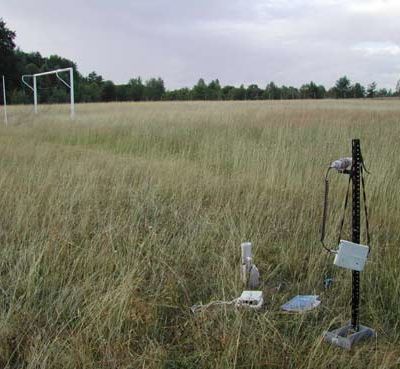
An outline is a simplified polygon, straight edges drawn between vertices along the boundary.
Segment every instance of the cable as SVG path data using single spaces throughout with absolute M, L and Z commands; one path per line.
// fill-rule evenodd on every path
M 212 301 L 207 304 L 204 305 L 200 304 L 194 305 L 189 309 L 191 310 L 193 314 L 195 314 L 203 310 L 205 310 L 212 306 L 218 305 L 216 306 L 227 305 L 232 305 L 236 303 L 239 299 L 240 298 L 236 298 L 230 301 L 220 301 L 222 300 L 216 301 Z
M 340 226 L 338 240 L 338 244 L 340 243 L 342 231 L 343 229 L 346 212 L 347 207 L 348 203 L 350 189 L 351 177 L 350 175 L 349 178 L 345 200 L 344 204 L 342 217 Z
M 367 169 L 365 165 L 364 159 L 362 153 L 360 152 L 361 168 L 361 169 L 366 170 L 364 171 L 368 174 L 371 174 Z
M 328 207 L 329 184 L 329 180 L 328 177 L 329 173 L 332 168 L 333 167 L 329 167 L 327 170 L 325 177 L 325 188 L 324 199 L 323 214 L 321 230 L 321 236 L 320 240 L 323 247 L 327 252 L 331 253 L 335 253 L 335 251 L 330 249 L 325 245 L 324 241 L 325 237 L 326 227 Z
M 367 236 L 367 243 L 370 249 L 370 243 L 371 239 L 369 227 L 369 216 L 367 204 L 366 194 L 365 187 L 365 183 L 363 169 L 363 167 L 366 172 L 366 170 L 363 164 L 361 168 L 361 179 L 363 194 L 364 209 L 365 215 L 366 230 Z M 369 173 L 368 170 L 367 173 Z

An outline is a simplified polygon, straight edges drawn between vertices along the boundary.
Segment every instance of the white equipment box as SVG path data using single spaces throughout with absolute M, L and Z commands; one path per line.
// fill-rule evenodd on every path
M 364 245 L 354 243 L 349 241 L 341 240 L 339 245 L 339 249 L 335 257 L 334 261 L 334 265 L 348 269 L 359 271 L 363 271 L 368 255 L 369 251 L 369 247 Z
M 238 299 L 236 303 L 237 308 L 238 307 L 242 307 L 250 309 L 254 309 L 256 310 L 261 309 L 261 308 L 263 304 L 263 295 L 262 291 L 243 291 L 241 295 Z

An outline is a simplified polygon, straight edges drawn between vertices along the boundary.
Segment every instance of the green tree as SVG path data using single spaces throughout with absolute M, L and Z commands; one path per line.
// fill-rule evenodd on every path
M 103 77 L 100 75 L 99 75 L 94 71 L 90 73 L 89 74 L 86 79 L 86 80 L 88 83 L 92 83 L 101 84 L 103 81 Z
M 36 74 L 40 72 L 40 70 L 39 66 L 34 63 L 28 63 L 30 64 L 26 64 L 24 72 L 29 75 L 31 75 Z
M 263 93 L 263 91 L 259 88 L 257 84 L 252 84 L 247 87 L 246 95 L 247 99 L 252 100 L 257 100 L 261 98 Z
M 144 96 L 146 100 L 155 101 L 161 100 L 165 92 L 165 90 L 164 81 L 160 78 L 152 78 L 148 80 L 147 80 L 145 84 L 144 92 Z
M 26 73 L 25 67 L 30 64 L 36 65 L 39 71 L 41 67 L 45 62 L 45 60 L 39 52 L 36 52 L 26 53 L 19 49 L 18 49 L 16 50 L 15 51 L 15 56 L 17 60 L 18 72 L 21 73 Z
M 235 88 L 234 86 L 228 85 L 221 88 L 221 98 L 224 100 L 231 100 L 233 99 L 233 95 L 232 92 Z
M 372 83 L 368 85 L 367 92 L 367 96 L 368 98 L 372 98 L 375 97 L 377 85 L 376 82 L 372 82 Z
M 392 91 L 385 88 L 381 88 L 383 89 L 379 89 L 376 93 L 376 96 L 379 97 L 388 97 L 392 96 Z
M 191 94 L 190 89 L 186 88 L 182 88 L 180 89 L 179 89 L 171 91 L 166 91 L 166 93 L 164 95 L 164 99 L 167 100 L 190 100 L 191 98 Z
M 58 88 L 60 87 L 52 89 L 52 93 L 48 96 L 47 101 L 49 103 L 64 103 L 68 101 L 69 95 L 65 90 L 64 88 Z
M 130 100 L 129 95 L 129 88 L 127 84 L 120 84 L 122 85 L 117 85 L 115 86 L 116 90 L 116 100 L 119 101 L 128 101 Z
M 263 98 L 266 99 L 272 99 L 274 100 L 281 99 L 281 91 L 279 87 L 273 82 L 271 81 L 266 87 L 265 91 L 263 93 Z
M 222 98 L 225 100 L 244 100 L 246 95 L 246 91 L 243 85 L 242 84 L 240 88 L 233 87 L 235 86 L 230 86 L 228 85 L 221 88 Z
M 343 76 L 336 81 L 335 85 L 336 93 L 336 97 L 339 98 L 346 98 L 350 97 L 350 89 L 351 83 L 347 76 Z
M 92 82 L 93 83 L 84 82 L 84 83 L 80 85 L 79 94 L 79 101 L 82 102 L 97 102 L 101 101 L 102 87 L 102 85 Z
M 0 20 L 0 76 L 5 75 L 7 79 L 10 84 L 9 89 L 15 88 L 16 84 L 18 83 L 17 78 L 16 60 L 14 51 L 15 47 L 14 40 L 16 36 L 16 33 L 7 28 L 6 24 L 1 17 Z
M 105 81 L 102 87 L 101 94 L 101 100 L 106 102 L 115 101 L 116 99 L 116 89 L 115 84 L 111 81 Z
M 232 100 L 245 100 L 246 98 L 246 90 L 243 84 L 238 88 L 234 88 L 231 92 Z
M 396 85 L 396 92 L 397 96 L 399 96 L 400 98 L 400 81 L 399 79 Z
M 103 85 L 104 81 L 102 76 L 93 71 L 86 77 L 81 79 L 79 83 L 79 87 L 77 97 L 78 101 L 85 102 L 97 102 L 102 101 L 102 95 Z
M 196 85 L 193 87 L 192 92 L 192 98 L 195 100 L 205 100 L 207 95 L 207 86 L 203 78 L 200 78 Z
M 221 88 L 220 83 L 218 79 L 211 81 L 207 87 L 206 94 L 206 99 L 209 100 L 219 100 L 221 97 Z
M 365 88 L 359 83 L 355 83 L 355 84 L 351 86 L 350 94 L 352 98 L 364 98 L 365 96 Z
M 284 85 L 282 85 L 280 89 L 281 99 L 288 99 L 292 98 L 290 96 L 290 91 L 289 87 L 288 87 Z
M 326 97 L 329 98 L 337 98 L 337 94 L 336 87 L 333 87 L 329 88 L 326 92 Z
M 312 80 L 309 84 L 302 85 L 300 89 L 300 92 L 301 98 L 308 99 L 321 99 L 325 97 L 326 93 L 324 86 L 315 84 Z
M 44 71 L 56 70 L 57 69 L 69 68 L 72 67 L 76 72 L 76 64 L 72 61 L 62 57 L 58 55 L 50 55 L 49 57 L 45 59 L 45 62 L 41 69 Z
M 133 78 L 129 80 L 128 85 L 128 95 L 130 100 L 136 101 L 140 101 L 144 99 L 144 85 L 143 85 L 141 77 L 136 77 L 138 78 Z
M 189 88 L 182 88 L 178 90 L 177 91 L 177 100 L 190 100 L 191 98 L 191 92 Z
M 299 99 L 300 97 L 300 93 L 298 89 L 292 86 L 286 87 L 287 86 L 282 86 L 281 89 L 281 98 L 284 99 Z

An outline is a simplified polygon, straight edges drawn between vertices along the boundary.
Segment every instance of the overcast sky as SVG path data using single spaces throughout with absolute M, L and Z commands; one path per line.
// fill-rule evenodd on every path
M 0 15 L 11 29 L 17 32 L 16 44 L 25 51 L 38 51 L 43 55 L 58 54 L 76 62 L 80 71 L 84 74 L 95 71 L 117 83 L 125 83 L 132 77 L 141 76 L 145 79 L 154 76 L 162 76 L 168 88 L 191 86 L 202 76 L 207 82 L 218 77 L 222 84 L 256 83 L 263 87 L 272 80 L 279 84 L 299 86 L 312 80 L 330 87 L 339 76 L 348 75 L 352 81 L 358 81 L 364 84 L 376 81 L 379 87 L 394 88 L 400 76 L 400 0 L 173 0 L 34 0 L 0 0 Z

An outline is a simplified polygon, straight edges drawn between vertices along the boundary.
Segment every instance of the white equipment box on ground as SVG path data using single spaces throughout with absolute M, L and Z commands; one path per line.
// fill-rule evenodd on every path
M 238 307 L 242 307 L 251 309 L 255 309 L 257 310 L 261 308 L 263 304 L 263 295 L 262 291 L 243 291 L 241 295 L 238 299 L 236 303 L 237 308 Z
M 367 259 L 369 251 L 369 247 L 364 245 L 354 243 L 349 241 L 341 240 L 339 245 L 339 249 L 335 257 L 334 261 L 334 265 L 345 268 L 357 271 L 361 271 L 364 269 L 365 263 Z

